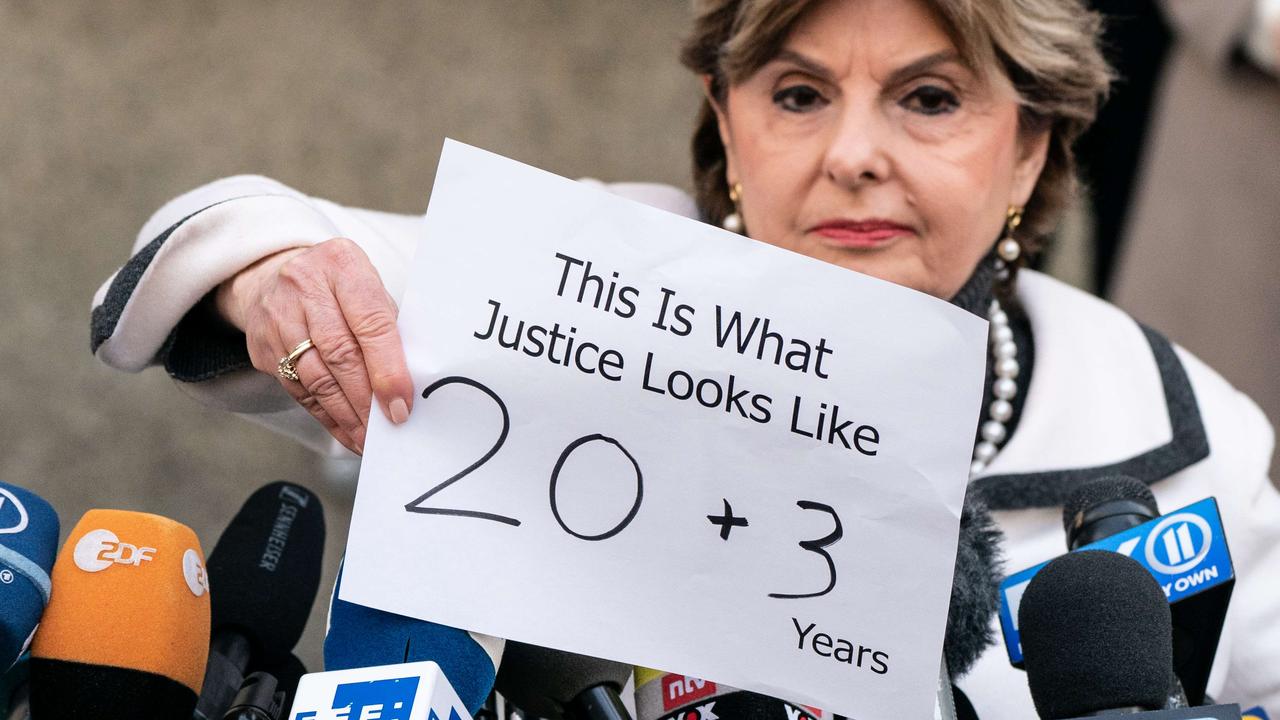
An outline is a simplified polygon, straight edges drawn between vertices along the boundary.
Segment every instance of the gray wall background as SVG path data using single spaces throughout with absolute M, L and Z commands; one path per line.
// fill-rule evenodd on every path
M 244 172 L 263 173 L 312 194 L 352 205 L 410 213 L 424 211 L 442 140 L 448 135 L 570 177 L 660 181 L 688 187 L 688 137 L 698 100 L 699 85 L 675 60 L 691 11 L 683 0 L 557 0 L 321 2 L 303 0 L 198 2 L 0 0 L 0 404 L 0 479 L 32 488 L 55 504 L 66 534 L 85 511 L 96 506 L 165 514 L 194 528 L 207 552 L 250 491 L 273 479 L 295 480 L 319 492 L 327 508 L 326 578 L 299 653 L 310 669 L 320 670 L 325 603 L 346 534 L 353 490 L 351 482 L 326 477 L 322 464 L 308 452 L 247 423 L 204 408 L 185 397 L 159 369 L 129 376 L 99 365 L 89 353 L 88 314 L 92 293 L 125 259 L 138 229 L 152 211 L 176 194 L 217 177 Z

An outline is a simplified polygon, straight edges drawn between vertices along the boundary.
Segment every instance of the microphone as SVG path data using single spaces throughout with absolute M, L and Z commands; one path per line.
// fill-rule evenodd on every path
M 962 511 L 956 560 L 943 648 L 943 654 L 949 676 L 953 680 L 966 674 L 977 660 L 994 641 L 992 618 L 1000 607 L 999 585 L 1004 573 L 999 548 L 1003 537 L 985 504 L 978 500 L 975 493 L 966 497 Z
M 1060 556 L 1041 569 L 1027 586 L 1018 612 L 1028 685 L 1038 714 L 1043 720 L 1059 720 L 1118 710 L 1133 712 L 1163 708 L 1170 687 L 1173 661 L 1171 616 L 1164 592 L 1149 572 L 1134 560 L 1113 552 L 1086 550 Z
M 222 716 L 222 720 L 279 720 L 285 708 L 285 692 L 278 689 L 278 680 L 272 675 L 265 672 L 254 672 L 247 677 L 236 694 L 229 708 Z
M 47 502 L 29 490 L 0 481 L 0 607 L 5 609 L 0 615 L 0 671 L 9 669 L 27 649 L 37 625 L 50 599 L 51 587 L 50 575 L 58 549 L 59 523 L 57 514 Z
M 297 657 L 292 654 L 274 670 L 253 672 L 247 676 L 224 714 L 221 720 L 279 720 L 292 703 L 301 677 L 307 674 L 305 667 Z
M 191 529 L 170 519 L 145 513 L 97 509 L 88 511 L 73 528 L 52 570 L 53 593 L 31 648 L 30 713 L 41 720 L 188 717 L 193 711 L 205 668 L 210 629 L 210 595 L 200 543 Z
M 0 718 L 7 720 L 29 720 L 30 716 L 29 701 L 29 672 L 30 658 L 29 653 L 25 653 L 4 673 L 0 675 Z
M 637 720 L 700 720 L 750 718 L 772 718 L 778 720 L 829 720 L 834 716 L 819 709 L 693 677 L 637 667 L 635 699 Z
M 1205 691 L 1234 585 L 1234 571 L 1216 501 L 1210 497 L 1161 516 L 1149 489 L 1142 482 L 1122 476 L 1100 479 L 1080 486 L 1064 506 L 1064 526 L 1067 531 L 1069 547 L 1112 551 L 1138 561 L 1155 579 L 1164 592 L 1172 612 L 1175 680 L 1170 701 L 1198 705 L 1206 700 Z M 1023 655 L 1019 642 L 1021 630 L 1017 622 L 1018 605 L 1027 584 L 1044 563 L 1010 575 L 1001 585 L 1001 624 L 1011 664 L 1021 668 Z
M 268 484 L 253 493 L 233 518 L 209 554 L 208 574 L 212 584 L 220 590 L 212 598 L 212 637 L 202 691 L 196 704 L 196 720 L 215 720 L 222 717 L 239 690 L 248 671 L 283 664 L 301 636 L 317 593 L 321 572 L 325 534 L 324 513 L 318 497 L 299 485 L 281 481 Z
M 1239 704 L 1230 704 L 1180 708 L 1128 713 L 1100 713 L 1104 716 L 1123 715 L 1126 719 L 1137 720 L 1243 720 L 1265 720 L 1249 715 L 1242 715 Z M 1094 720 L 1098 715 L 1087 717 L 1075 718 L 1071 720 Z
M 307 668 L 296 655 L 291 654 L 285 661 L 275 666 L 269 667 L 264 670 L 276 679 L 277 684 L 276 689 L 284 694 L 282 707 L 287 709 L 291 706 L 301 677 L 307 674 Z
M 340 567 L 329 610 L 329 624 L 324 643 L 324 664 L 327 671 L 343 670 L 433 660 L 451 680 L 451 684 L 470 714 L 478 710 L 494 687 L 496 666 L 503 656 L 503 640 L 371 608 L 339 599 L 343 571 Z
M 1064 505 L 1063 522 L 1069 550 L 1074 550 L 1140 525 L 1159 516 L 1158 505 L 1149 487 L 1135 478 L 1120 475 L 1100 478 L 1083 484 L 1076 488 Z
M 631 716 L 620 699 L 620 694 L 632 672 L 632 666 L 611 661 L 509 640 L 496 679 L 496 690 L 529 715 L 554 720 L 631 720 Z
M 1063 524 L 1069 550 L 1076 550 L 1082 546 L 1094 543 L 1143 524 L 1159 516 L 1158 504 L 1148 485 L 1133 477 L 1119 475 L 1100 478 L 1083 484 L 1074 490 L 1064 505 Z M 1180 679 L 1175 673 L 1165 707 L 1174 708 L 1187 707 L 1188 700 Z M 1174 619 L 1175 665 L 1179 656 L 1177 652 L 1178 622 Z
M 297 696 L 287 717 L 291 720 L 371 720 L 376 717 L 385 720 L 472 720 L 472 716 L 464 706 L 440 667 L 435 662 L 416 662 L 309 674 L 303 676 L 298 686 Z

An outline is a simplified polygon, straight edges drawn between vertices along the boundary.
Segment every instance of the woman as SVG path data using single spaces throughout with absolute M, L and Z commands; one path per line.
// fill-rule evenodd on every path
M 707 100 L 694 140 L 696 202 L 667 187 L 613 184 L 612 191 L 952 301 L 993 321 L 987 392 L 973 459 L 973 489 L 996 510 L 1010 570 L 1027 567 L 1063 552 L 1060 505 L 1075 485 L 1105 474 L 1126 473 L 1151 484 L 1162 508 L 1173 509 L 1211 494 L 1218 497 L 1230 533 L 1239 581 L 1209 692 L 1227 702 L 1280 704 L 1280 671 L 1280 651 L 1250 632 L 1280 619 L 1280 605 L 1265 586 L 1280 564 L 1280 498 L 1265 477 L 1272 431 L 1256 408 L 1204 365 L 1105 303 L 1026 270 L 1019 271 L 1073 189 L 1071 142 L 1092 118 L 1109 76 L 1096 48 L 1097 22 L 1076 0 L 704 0 L 684 60 L 703 79 Z M 394 321 L 418 219 L 342 207 L 306 196 L 265 178 L 237 176 L 200 188 L 165 205 L 143 228 L 134 256 L 94 298 L 93 345 L 102 361 L 125 370 L 160 363 L 199 398 L 262 421 L 320 448 L 332 440 L 359 453 L 372 404 L 398 424 L 412 411 L 413 394 Z M 998 646 L 989 648 L 959 684 L 984 718 L 1033 716 L 1025 681 Z

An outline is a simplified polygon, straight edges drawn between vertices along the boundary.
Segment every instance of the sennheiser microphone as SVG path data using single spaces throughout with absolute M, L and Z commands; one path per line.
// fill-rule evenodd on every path
M 211 585 L 219 590 L 212 599 L 212 637 L 207 668 L 195 715 L 197 720 L 218 720 L 227 711 L 244 681 L 247 672 L 272 667 L 286 661 L 301 635 L 317 593 L 321 572 L 325 533 L 324 512 L 318 497 L 299 485 L 282 481 L 271 483 L 254 492 L 233 518 L 209 555 L 208 570 Z
M 340 568 L 329 611 L 329 624 L 324 643 L 325 671 L 345 670 L 410 662 L 432 661 L 438 663 L 470 714 L 475 712 L 493 689 L 497 665 L 503 657 L 503 640 L 427 621 L 419 620 L 344 601 L 338 598 L 343 576 Z
M 51 587 L 50 573 L 56 557 L 59 532 L 58 516 L 50 505 L 37 495 L 21 487 L 0 482 L 0 609 L 0 672 L 7 670 L 27 648 L 50 599 Z
M 188 527 L 161 516 L 117 510 L 90 510 L 78 521 L 58 557 L 52 572 L 53 595 L 33 641 L 30 679 L 32 716 L 41 720 L 140 718 L 188 718 L 192 713 L 205 668 L 210 626 L 210 594 L 200 542 Z
M 1164 706 L 1172 677 L 1172 629 L 1169 606 L 1161 588 L 1148 571 L 1130 558 L 1108 551 L 1081 551 L 1057 557 L 1035 575 L 1023 594 L 1018 616 L 1028 683 L 1038 715 L 1044 720 L 1075 718 L 1104 712 L 1156 710 Z
M 633 667 L 616 662 L 508 640 L 496 681 L 496 690 L 528 714 L 551 720 L 632 720 L 620 698 L 621 691 L 631 674 Z

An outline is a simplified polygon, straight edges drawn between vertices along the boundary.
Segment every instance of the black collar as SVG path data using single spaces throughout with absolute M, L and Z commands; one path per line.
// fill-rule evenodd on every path
M 993 509 L 1002 510 L 1061 506 L 1079 484 L 1105 476 L 1121 474 L 1134 477 L 1150 485 L 1170 476 L 1208 456 L 1210 449 L 1198 404 L 1187 373 L 1170 342 L 1154 330 L 1135 323 L 1149 345 L 1159 377 L 1171 434 L 1167 442 L 1116 462 L 1098 465 L 984 476 L 973 481 L 970 488 Z M 1074 441 L 1069 433 L 1057 434 L 1044 433 L 1043 442 L 1068 443 Z M 1027 412 L 1053 412 L 1052 408 L 1029 408 Z M 1116 408 L 1098 407 L 1097 413 L 1114 412 Z M 1134 422 L 1142 422 L 1141 412 L 1134 412 Z M 1043 377 L 1031 381 L 1052 382 L 1053 378 Z M 1092 402 L 1094 398 L 1080 397 L 1078 402 Z M 1038 285 L 1047 281 L 1037 277 Z

